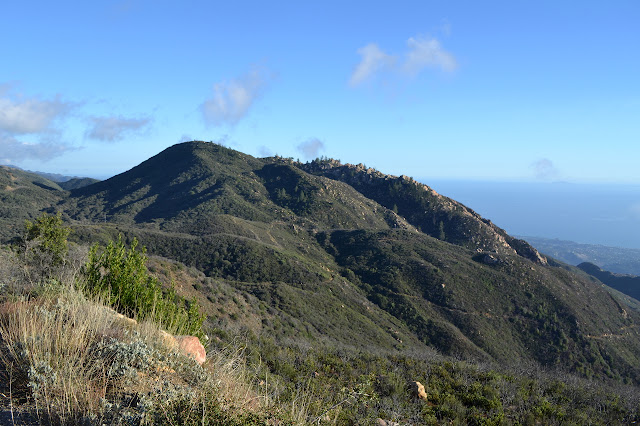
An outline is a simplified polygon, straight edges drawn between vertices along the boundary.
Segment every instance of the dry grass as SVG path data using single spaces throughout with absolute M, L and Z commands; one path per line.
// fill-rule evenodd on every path
M 34 404 L 36 411 L 49 417 L 56 417 L 65 424 L 83 413 L 98 411 L 100 400 L 106 396 L 107 384 L 103 365 L 94 361 L 90 352 L 93 343 L 114 333 L 113 318 L 105 308 L 95 303 L 89 303 L 71 289 L 66 298 L 5 302 L 0 308 L 0 335 L 3 345 L 0 355 L 0 361 L 11 377 L 5 377 L 5 382 L 11 386 L 13 396 L 17 402 L 26 402 Z
M 71 286 L 56 292 L 50 290 L 37 298 L 6 301 L 0 305 L 0 336 L 2 343 L 0 354 L 0 371 L 5 388 L 1 391 L 10 397 L 9 404 L 28 408 L 42 421 L 64 424 L 91 423 L 121 423 L 131 419 L 148 423 L 208 423 L 213 412 L 220 419 L 250 415 L 267 409 L 269 404 L 267 395 L 260 396 L 251 385 L 251 375 L 245 365 L 242 350 L 227 350 L 209 353 L 207 362 L 201 367 L 193 361 L 162 346 L 159 329 L 152 321 L 137 324 L 119 319 L 113 311 L 97 301 L 90 301 Z
M 122 317 L 98 299 L 88 299 L 82 291 L 83 276 L 80 268 L 86 259 L 86 250 L 75 247 L 52 278 L 40 263 L 10 251 L 0 249 L 0 397 L 0 423 L 13 419 L 13 413 L 47 424 L 268 424 L 275 409 L 265 391 L 261 394 L 251 385 L 254 376 L 246 367 L 243 350 L 240 346 L 217 351 L 209 351 L 207 362 L 202 366 L 166 345 L 160 330 L 161 324 L 148 320 L 141 323 Z

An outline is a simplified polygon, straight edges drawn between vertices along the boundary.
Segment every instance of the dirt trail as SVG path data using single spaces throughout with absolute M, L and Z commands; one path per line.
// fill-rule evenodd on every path
M 600 335 L 587 335 L 584 337 L 595 339 L 617 339 L 624 338 L 629 333 L 624 333 L 624 331 L 633 328 L 637 327 L 637 325 L 633 324 L 632 325 L 621 327 L 618 331 L 618 333 L 604 333 Z

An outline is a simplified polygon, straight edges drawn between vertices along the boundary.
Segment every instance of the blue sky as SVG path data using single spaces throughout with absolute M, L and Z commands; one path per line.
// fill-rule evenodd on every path
M 429 178 L 522 181 L 613 182 L 640 183 L 640 1 L 549 1 L 243 2 L 129 1 L 53 2 L 38 1 L 6 2 L 0 7 L 0 162 L 28 169 L 102 178 L 124 171 L 173 144 L 186 140 L 213 140 L 255 156 L 277 154 L 306 160 L 322 155 L 371 166 L 388 173 L 410 175 L 428 182 Z

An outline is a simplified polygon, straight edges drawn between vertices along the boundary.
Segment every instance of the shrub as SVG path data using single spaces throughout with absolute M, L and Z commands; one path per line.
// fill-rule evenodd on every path
M 157 279 L 150 275 L 145 265 L 147 260 L 145 247 L 137 251 L 138 241 L 134 238 L 129 250 L 125 245 L 120 235 L 117 242 L 111 241 L 105 248 L 95 245 L 90 249 L 87 263 L 85 267 L 86 285 L 85 290 L 89 295 L 103 297 L 114 309 L 128 316 L 136 317 L 140 320 L 149 319 L 161 324 L 171 332 L 181 334 L 191 334 L 203 338 L 202 325 L 205 316 L 200 311 L 195 299 L 188 301 L 176 294 L 174 286 L 164 290 Z
M 31 250 L 47 256 L 48 261 L 54 266 L 63 265 L 68 249 L 68 244 L 67 239 L 70 233 L 70 228 L 62 226 L 62 220 L 60 212 L 55 216 L 50 216 L 44 213 L 34 222 L 25 221 L 25 234 L 23 237 L 24 244 L 35 243 Z
M 67 258 L 68 248 L 67 239 L 70 233 L 70 228 L 63 226 L 62 219 L 60 213 L 54 216 L 44 213 L 33 222 L 26 220 L 24 234 L 14 240 L 13 249 L 24 262 L 26 278 L 32 284 L 44 281 L 54 276 L 61 266 L 65 264 Z

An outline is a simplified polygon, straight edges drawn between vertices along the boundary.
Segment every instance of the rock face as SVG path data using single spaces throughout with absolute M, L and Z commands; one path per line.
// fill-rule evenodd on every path
M 499 263 L 499 259 L 493 255 L 491 254 L 485 254 L 482 258 L 482 262 L 489 265 L 493 265 Z
M 420 382 L 414 381 L 415 382 L 411 382 L 411 388 L 416 398 L 423 400 L 427 400 L 427 394 L 424 387 Z
M 160 336 L 164 345 L 170 349 L 176 350 L 189 357 L 194 359 L 198 364 L 202 365 L 207 359 L 207 353 L 199 339 L 195 336 L 174 336 L 164 331 L 160 331 Z
M 405 175 L 400 176 L 388 175 L 362 165 L 343 164 L 336 160 L 315 160 L 310 163 L 296 165 L 308 173 L 322 176 L 347 183 L 365 196 L 390 209 L 397 213 L 412 226 L 435 238 L 471 249 L 479 249 L 500 254 L 519 255 L 541 265 L 547 264 L 547 260 L 526 242 L 509 236 L 506 232 L 461 203 L 439 194 L 431 188 Z
M 204 347 L 198 338 L 194 336 L 175 336 L 176 342 L 177 340 L 179 350 L 184 354 L 193 358 L 200 364 L 203 364 L 206 360 L 206 352 Z
M 201 365 L 206 361 L 206 350 L 197 337 L 193 336 L 174 336 L 161 330 L 161 337 L 164 345 L 171 349 L 176 350 L 187 356 L 192 358 Z
M 206 361 L 206 351 L 204 347 L 196 336 L 174 336 L 160 329 L 160 338 L 165 346 L 171 349 L 176 350 L 187 356 L 192 358 L 201 365 Z M 137 321 L 112 310 L 115 317 L 127 327 L 134 327 L 137 325 Z

